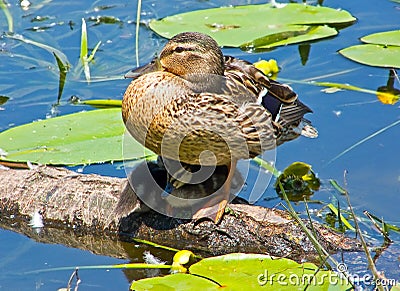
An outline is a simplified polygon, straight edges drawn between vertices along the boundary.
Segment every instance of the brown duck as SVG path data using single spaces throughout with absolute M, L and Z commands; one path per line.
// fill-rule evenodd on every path
M 230 56 L 224 56 L 215 40 L 205 34 L 193 32 L 185 32 L 175 36 L 165 45 L 159 56 L 150 63 L 125 75 L 134 78 L 126 90 L 122 104 L 122 116 L 128 131 L 139 142 L 166 160 L 178 161 L 190 165 L 215 166 L 226 165 L 229 170 L 225 184 L 216 193 L 215 197 L 194 214 L 192 218 L 210 217 L 217 223 L 223 215 L 230 193 L 230 185 L 238 160 L 252 158 L 287 141 L 291 140 L 301 135 L 314 138 L 319 134 L 307 119 L 302 117 L 312 110 L 298 100 L 297 95 L 289 86 L 269 79 L 250 63 Z

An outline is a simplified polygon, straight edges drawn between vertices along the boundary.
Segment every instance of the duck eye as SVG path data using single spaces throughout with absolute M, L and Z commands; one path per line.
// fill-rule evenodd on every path
M 177 47 L 173 50 L 178 53 L 183 53 L 181 52 L 185 51 L 185 48 L 180 46 Z

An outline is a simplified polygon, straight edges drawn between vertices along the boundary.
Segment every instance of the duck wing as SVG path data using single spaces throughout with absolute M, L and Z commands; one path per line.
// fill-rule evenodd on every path
M 244 85 L 257 96 L 266 97 L 268 92 L 270 97 L 271 96 L 278 99 L 283 103 L 289 104 L 293 102 L 297 99 L 297 95 L 290 86 L 278 82 L 270 79 L 263 73 L 259 70 L 251 63 L 244 60 L 238 59 L 231 56 L 225 56 L 225 75 L 229 78 L 231 78 Z
M 252 64 L 244 60 L 238 59 L 231 56 L 225 56 L 225 74 L 228 79 L 231 79 L 243 85 L 254 94 L 257 96 L 257 103 L 260 104 L 271 113 L 272 119 L 278 131 L 287 132 L 292 131 L 294 137 L 300 134 L 309 137 L 315 137 L 318 135 L 316 130 L 309 121 L 303 118 L 304 115 L 313 111 L 298 99 L 298 96 L 289 85 L 283 84 L 269 78 Z

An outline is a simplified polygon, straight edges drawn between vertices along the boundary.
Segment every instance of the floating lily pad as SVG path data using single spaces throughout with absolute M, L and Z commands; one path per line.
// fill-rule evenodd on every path
M 362 37 L 361 40 L 367 44 L 356 45 L 340 50 L 339 53 L 352 60 L 366 65 L 382 67 L 395 68 L 400 68 L 400 30 L 394 30 L 396 31 L 391 31 L 376 33 Z
M 338 33 L 336 29 L 331 27 L 325 26 L 317 26 L 295 25 L 289 25 L 284 27 L 285 30 L 281 32 L 268 35 L 254 40 L 250 42 L 244 44 L 240 46 L 243 50 L 255 48 L 260 49 L 265 49 L 283 45 L 293 44 L 302 42 L 306 41 L 310 41 L 333 36 L 337 35 Z
M 257 254 L 234 253 L 205 259 L 192 265 L 189 269 L 189 274 L 174 274 L 162 277 L 149 278 L 133 282 L 131 286 L 131 290 L 231 290 L 240 290 L 244 288 L 246 290 L 304 290 L 307 286 L 307 290 L 345 290 L 351 286 L 344 279 L 340 279 L 334 272 L 320 270 L 317 266 L 311 263 L 307 263 L 299 264 L 289 259 L 283 258 L 274 258 L 267 255 Z M 337 284 L 330 284 L 330 279 Z
M 150 28 L 162 36 L 168 38 L 170 38 L 179 33 L 187 31 L 195 31 L 205 33 L 215 38 L 219 45 L 226 46 L 248 48 L 253 43 L 257 49 L 260 42 L 260 48 L 271 47 L 305 41 L 308 41 L 331 36 L 337 33 L 334 28 L 326 29 L 324 25 L 334 26 L 351 24 L 356 20 L 349 12 L 342 10 L 338 10 L 326 7 L 306 5 L 302 4 L 290 3 L 281 8 L 276 8 L 270 4 L 253 5 L 230 7 L 225 7 L 195 11 L 167 17 L 160 20 L 154 20 L 150 22 Z M 268 42 L 260 41 L 265 38 Z
M 360 63 L 371 66 L 383 67 L 390 68 L 400 68 L 400 46 L 385 46 L 377 44 L 363 44 L 352 46 L 341 50 L 338 52 L 347 58 Z
M 157 277 L 144 279 L 133 282 L 129 290 L 134 290 L 138 291 L 143 290 L 155 290 L 159 291 L 164 290 L 205 290 L 218 290 L 218 285 L 204 278 L 194 276 L 187 274 L 183 274 L 180 273 L 176 274 L 163 277 Z
M 305 198 L 313 194 L 313 192 L 319 189 L 320 185 L 320 181 L 319 179 L 312 170 L 311 165 L 301 162 L 294 162 L 286 168 L 283 172 L 278 178 L 275 184 L 275 188 L 277 192 L 280 197 L 282 194 L 279 185 L 280 182 L 284 189 L 286 194 L 290 201 L 301 201 Z
M 396 30 L 394 31 L 390 31 L 371 34 L 361 38 L 361 41 L 367 43 L 375 44 L 379 44 L 387 46 L 400 46 L 400 30 Z
M 142 158 L 152 153 L 145 149 L 138 143 L 132 139 L 129 143 L 129 156 L 123 156 L 122 144 L 125 128 L 121 116 L 121 108 L 117 109 L 105 109 L 82 112 L 39 121 L 15 127 L 0 133 L 0 147 L 6 154 L 2 155 L 1 158 L 9 161 L 20 162 L 25 162 L 29 161 L 33 163 L 60 165 L 73 165 L 97 163 L 109 161 L 120 161 L 126 159 L 131 159 Z M 127 144 L 125 139 L 124 144 Z

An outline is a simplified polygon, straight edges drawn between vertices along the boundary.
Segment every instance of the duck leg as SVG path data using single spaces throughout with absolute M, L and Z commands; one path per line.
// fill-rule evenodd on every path
M 237 160 L 232 160 L 229 167 L 228 171 L 228 175 L 225 182 L 221 188 L 220 188 L 216 194 L 216 197 L 210 200 L 199 210 L 193 215 L 193 219 L 196 220 L 203 218 L 208 218 L 214 221 L 216 224 L 219 223 L 225 211 L 226 206 L 229 200 L 232 180 L 236 170 Z

